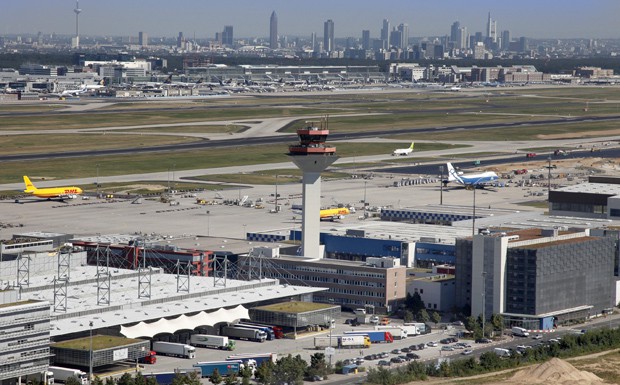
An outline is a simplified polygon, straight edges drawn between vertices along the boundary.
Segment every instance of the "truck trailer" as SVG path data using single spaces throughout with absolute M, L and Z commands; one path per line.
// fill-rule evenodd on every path
M 232 351 L 235 347 L 234 341 L 230 341 L 227 336 L 223 336 L 200 334 L 191 335 L 189 344 L 197 347 L 212 348 Z
M 270 361 L 276 364 L 277 358 L 277 353 L 245 353 L 243 354 L 238 354 L 232 355 L 227 357 L 226 361 L 234 361 L 241 360 L 244 364 L 248 364 L 253 365 L 257 367 L 261 365 L 263 362 Z
M 274 340 L 276 339 L 275 334 L 272 328 L 270 327 L 264 326 L 260 326 L 243 323 L 238 323 L 233 325 L 233 326 L 238 327 L 249 329 L 259 330 L 265 332 L 266 336 L 266 340 Z
M 227 376 L 239 373 L 243 365 L 242 361 L 237 360 L 235 361 L 221 361 L 199 362 L 193 365 L 194 367 L 200 369 L 202 377 L 210 377 L 216 368 L 221 376 Z
M 399 340 L 407 338 L 409 335 L 407 331 L 403 328 L 399 326 L 387 326 L 377 325 L 379 326 L 375 326 L 375 330 L 381 331 L 388 332 L 391 334 L 394 339 L 398 339 Z
M 370 343 L 393 343 L 394 339 L 390 332 L 379 330 L 362 330 L 360 331 L 345 331 L 344 334 L 347 335 L 367 335 L 370 339 Z
M 274 335 L 276 339 L 279 339 L 284 338 L 284 332 L 282 327 L 262 324 L 250 321 L 241 321 L 240 324 L 244 325 L 248 325 L 262 327 L 266 327 L 272 330 Z
M 171 385 L 174 379 L 179 375 L 187 375 L 190 373 L 195 372 L 200 373 L 199 369 L 193 368 L 189 369 L 178 369 L 174 371 L 168 372 L 148 373 L 142 373 L 145 379 L 151 378 L 155 379 L 158 385 Z
M 49 371 L 53 373 L 53 377 L 55 382 L 65 383 L 69 377 L 73 377 L 77 379 L 79 383 L 84 385 L 88 384 L 88 374 L 80 370 L 76 369 L 54 366 L 49 366 Z
M 370 339 L 367 335 L 363 334 L 361 335 L 335 335 L 329 336 L 315 337 L 315 348 L 319 349 L 328 347 L 349 348 L 365 348 L 370 347 L 371 343 Z
M 242 339 L 258 342 L 264 342 L 267 337 L 266 333 L 262 330 L 250 329 L 242 327 L 237 327 L 232 325 L 230 326 L 223 326 L 221 330 L 223 335 L 227 336 L 231 338 Z
M 152 346 L 152 350 L 161 355 L 180 357 L 184 358 L 191 359 L 195 358 L 195 348 L 192 346 L 184 344 L 159 341 L 153 341 Z

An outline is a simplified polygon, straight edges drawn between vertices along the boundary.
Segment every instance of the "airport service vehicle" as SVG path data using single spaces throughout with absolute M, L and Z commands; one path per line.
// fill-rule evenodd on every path
M 190 345 L 198 347 L 210 348 L 214 348 L 224 350 L 228 350 L 232 351 L 235 347 L 234 341 L 230 341 L 227 336 L 221 336 L 201 334 L 195 334 L 190 337 Z
M 242 354 L 237 354 L 229 356 L 225 359 L 228 361 L 241 361 L 245 364 L 252 366 L 253 365 L 257 367 L 260 366 L 263 362 L 270 361 L 276 364 L 277 358 L 277 353 L 246 353 Z
M 500 348 L 494 348 L 494 353 L 501 357 L 510 357 L 511 355 L 510 351 L 508 349 Z
M 195 348 L 192 346 L 184 344 L 159 341 L 153 341 L 152 346 L 152 350 L 161 355 L 173 356 L 191 359 L 195 358 Z
M 140 363 L 151 364 L 155 364 L 156 362 L 156 352 L 152 351 L 149 351 L 146 356 L 142 357 L 137 361 Z
M 88 374 L 80 370 L 76 369 L 67 368 L 54 366 L 49 366 L 49 371 L 53 372 L 54 381 L 62 383 L 66 382 L 69 377 L 75 377 L 78 381 L 80 383 L 84 385 L 88 384 Z
M 242 327 L 232 326 L 224 326 L 221 330 L 223 334 L 229 337 L 239 339 L 243 339 L 251 341 L 259 342 L 263 342 L 267 339 L 267 335 L 263 330 L 250 329 Z
M 272 328 L 271 327 L 261 326 L 257 326 L 249 324 L 243 323 L 238 323 L 233 325 L 233 326 L 238 327 L 240 327 L 248 329 L 260 330 L 266 333 L 266 340 L 275 340 L 275 334 Z
M 226 376 L 234 374 L 238 374 L 243 366 L 242 361 L 212 361 L 210 362 L 199 362 L 193 365 L 196 368 L 200 369 L 201 373 L 201 377 L 208 377 L 212 375 L 216 368 L 221 376 Z
M 389 332 L 392 336 L 394 339 L 398 339 L 398 340 L 407 338 L 409 336 L 408 332 L 404 329 L 398 326 L 381 326 L 377 325 L 379 326 L 375 326 L 375 330 L 383 331 L 385 332 Z
M 527 153 L 526 156 L 526 158 L 533 158 L 537 156 L 537 154 L 535 153 Z
M 367 335 L 364 334 L 360 335 L 336 335 L 320 337 L 315 337 L 315 348 L 319 349 L 329 347 L 362 348 L 370 347 L 371 343 L 370 339 Z
M 529 332 L 525 329 L 520 327 L 512 327 L 511 331 L 514 336 L 527 337 L 529 336 Z
M 391 333 L 387 331 L 381 330 L 362 330 L 358 331 L 345 331 L 344 334 L 347 335 L 367 335 L 370 339 L 370 343 L 393 343 L 394 339 Z
M 278 326 L 276 326 L 266 325 L 250 321 L 242 321 L 238 324 L 244 325 L 248 325 L 261 327 L 265 327 L 271 329 L 276 339 L 279 339 L 284 338 L 284 332 L 282 328 Z

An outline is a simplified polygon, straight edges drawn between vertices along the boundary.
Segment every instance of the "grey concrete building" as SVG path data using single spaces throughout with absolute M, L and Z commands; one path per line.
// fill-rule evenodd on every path
M 484 315 L 487 319 L 492 314 L 502 314 L 507 324 L 518 324 L 530 329 L 551 329 L 555 324 L 574 319 L 584 319 L 602 314 L 613 305 L 615 298 L 614 266 L 617 246 L 615 237 L 591 237 L 589 231 L 577 232 L 568 231 L 560 233 L 556 230 L 531 229 L 513 232 L 477 235 L 473 238 L 459 239 L 456 245 L 456 306 L 469 307 L 473 316 Z
M 0 382 L 5 385 L 17 383 L 20 378 L 32 377 L 38 381 L 44 379 L 48 370 L 50 354 L 50 305 L 47 301 L 25 300 L 18 300 L 17 290 L 0 290 Z

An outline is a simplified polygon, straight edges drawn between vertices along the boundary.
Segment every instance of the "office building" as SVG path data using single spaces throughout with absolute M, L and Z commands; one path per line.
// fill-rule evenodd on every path
M 334 22 L 330 19 L 324 23 L 324 35 L 323 50 L 327 52 L 330 52 L 334 50 Z
M 0 383 L 15 384 L 20 376 L 25 383 L 25 377 L 30 377 L 35 382 L 45 380 L 48 370 L 50 355 L 50 305 L 47 301 L 27 300 L 18 300 L 18 294 L 16 290 L 1 290 L 0 291 L 0 348 Z
M 314 302 L 327 303 L 338 305 L 348 309 L 353 309 L 370 305 L 375 307 L 378 312 L 391 311 L 397 309 L 399 304 L 403 302 L 406 296 L 406 267 L 400 265 L 399 260 L 390 257 L 384 258 L 369 258 L 364 262 L 356 262 L 288 256 L 275 253 L 262 253 L 256 248 L 247 256 L 240 256 L 238 262 L 238 269 L 246 272 L 250 269 L 262 272 L 264 278 L 274 278 L 292 285 L 298 285 L 329 289 L 325 292 L 318 292 L 314 294 Z
M 398 30 L 400 33 L 400 42 L 398 46 L 400 48 L 404 50 L 407 48 L 409 41 L 409 28 L 408 24 L 404 23 L 402 23 L 398 26 Z
M 507 326 L 515 325 L 531 329 L 551 329 L 556 325 L 577 320 L 583 321 L 591 317 L 602 314 L 615 303 L 615 289 L 614 268 L 617 246 L 615 237 L 590 237 L 590 231 L 559 231 L 555 229 L 530 229 L 510 232 L 501 232 L 477 235 L 472 238 L 458 239 L 456 243 L 456 306 L 471 309 L 471 316 L 483 315 L 487 319 L 493 314 L 502 314 Z
M 497 41 L 497 21 L 492 19 L 491 17 L 491 13 L 489 11 L 488 15 L 487 26 L 486 34 L 487 42 L 490 43 L 496 43 Z
M 233 26 L 227 25 L 229 26 L 225 26 L 221 36 L 222 36 L 222 45 L 228 46 L 231 47 L 233 46 Z
M 144 32 L 140 31 L 142 32 L 139 32 L 139 45 L 142 47 L 147 47 L 148 45 L 148 34 Z
M 450 36 L 450 41 L 454 43 L 456 46 L 456 44 L 458 40 L 458 32 L 461 27 L 460 26 L 460 22 L 456 21 L 451 25 Z
M 273 49 L 277 49 L 278 47 L 278 20 L 277 15 L 275 11 L 273 11 L 270 18 L 270 48 Z
M 556 189 L 550 191 L 549 198 L 549 207 L 550 215 L 562 215 L 595 218 L 620 219 L 620 178 L 611 176 L 589 176 L 588 182 Z
M 371 49 L 370 35 L 370 31 L 368 30 L 363 30 L 362 33 L 362 49 L 367 50 Z
M 382 25 L 381 33 L 380 38 L 382 40 L 385 42 L 388 42 L 389 38 L 390 30 L 390 23 L 388 19 L 384 19 Z
M 508 30 L 504 30 L 503 32 L 502 30 L 501 47 L 502 49 L 507 50 L 509 49 L 510 43 L 511 42 L 510 31 Z

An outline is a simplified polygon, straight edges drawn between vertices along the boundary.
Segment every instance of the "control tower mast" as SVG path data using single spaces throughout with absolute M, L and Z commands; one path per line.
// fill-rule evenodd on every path
M 76 6 L 74 10 L 73 10 L 76 15 L 76 28 L 74 44 L 74 48 L 79 48 L 80 43 L 79 42 L 79 15 L 82 11 L 79 6 L 79 0 L 76 0 Z
M 336 155 L 336 148 L 325 144 L 329 131 L 327 127 L 327 117 L 321 121 L 321 127 L 310 126 L 297 130 L 299 138 L 299 144 L 289 146 L 289 155 L 297 167 L 303 171 L 302 184 L 303 201 L 302 228 L 302 251 L 301 255 L 316 258 L 321 258 L 322 254 L 320 250 L 320 221 L 321 173 L 338 159 Z

